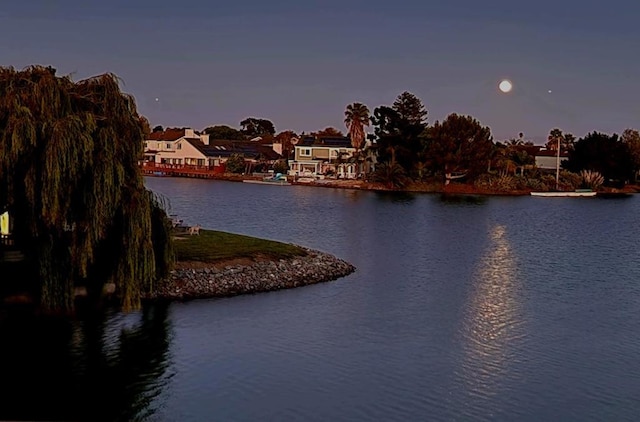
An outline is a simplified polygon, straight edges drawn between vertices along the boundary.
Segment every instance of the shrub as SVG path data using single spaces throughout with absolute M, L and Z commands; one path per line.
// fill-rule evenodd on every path
M 404 170 L 400 164 L 385 162 L 378 165 L 373 177 L 374 181 L 383 183 L 390 188 L 402 188 L 408 183 L 408 179 L 405 174 Z
M 287 173 L 287 172 L 289 168 L 287 161 L 282 159 L 283 160 L 278 160 L 275 164 L 274 162 L 273 168 L 274 172 L 279 173 L 283 173 L 283 174 Z
M 581 187 L 596 190 L 603 185 L 604 181 L 603 177 L 600 173 L 596 171 L 586 170 L 582 170 L 580 173 L 580 177 L 582 178 Z
M 226 171 L 232 173 L 243 173 L 245 170 L 245 164 L 244 157 L 240 154 L 233 154 L 227 159 L 226 163 Z

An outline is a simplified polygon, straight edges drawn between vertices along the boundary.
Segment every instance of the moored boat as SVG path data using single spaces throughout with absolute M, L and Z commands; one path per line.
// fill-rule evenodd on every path
M 530 192 L 531 196 L 546 197 L 595 197 L 598 193 L 590 190 L 577 190 L 575 191 L 568 191 L 564 192 L 560 191 L 548 192 Z
M 289 186 L 292 184 L 291 183 L 284 180 L 271 181 L 263 180 L 243 180 L 244 183 L 262 184 L 269 185 L 285 186 Z
M 271 177 L 265 177 L 261 180 L 253 180 L 247 179 L 242 182 L 249 183 L 260 184 L 279 185 L 283 186 L 292 185 L 287 180 L 286 176 L 280 173 L 277 174 Z

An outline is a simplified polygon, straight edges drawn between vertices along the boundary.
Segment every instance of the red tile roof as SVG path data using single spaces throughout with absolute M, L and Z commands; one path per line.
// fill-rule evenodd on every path
M 153 132 L 149 136 L 149 140 L 160 141 L 174 141 L 184 136 L 185 134 L 185 129 L 180 129 L 169 128 L 163 131 Z

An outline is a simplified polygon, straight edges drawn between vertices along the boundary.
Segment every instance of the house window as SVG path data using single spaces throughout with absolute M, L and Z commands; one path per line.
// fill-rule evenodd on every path
M 167 149 L 171 149 L 171 143 L 166 143 L 166 147 Z
M 301 149 L 300 155 L 303 156 L 310 156 L 311 154 L 311 150 L 309 149 Z
M 180 150 L 181 150 L 181 148 L 182 144 L 180 143 L 177 144 L 177 149 Z

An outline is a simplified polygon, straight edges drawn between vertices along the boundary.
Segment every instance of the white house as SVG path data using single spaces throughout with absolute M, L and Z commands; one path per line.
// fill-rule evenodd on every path
M 243 156 L 249 169 L 259 161 L 271 165 L 282 157 L 271 148 L 254 141 L 210 140 L 208 134 L 198 134 L 192 129 L 168 129 L 164 131 L 151 133 L 149 139 L 145 141 L 144 158 L 143 166 L 147 167 L 156 166 L 188 166 L 202 168 L 216 172 L 225 172 L 225 161 L 233 154 L 239 154 Z
M 535 153 L 535 164 L 537 168 L 544 170 L 555 170 L 557 166 L 557 151 L 549 150 L 544 148 Z M 569 158 L 567 152 L 561 152 L 560 157 L 560 165 Z
M 168 129 L 164 131 L 154 132 L 150 134 L 149 139 L 145 141 L 145 146 L 144 153 L 146 162 L 152 162 L 156 164 L 192 165 L 197 166 L 213 166 L 217 163 L 209 162 L 208 158 L 196 145 L 200 143 L 204 145 L 209 145 L 209 135 L 204 134 L 200 135 L 195 133 L 194 129 Z

